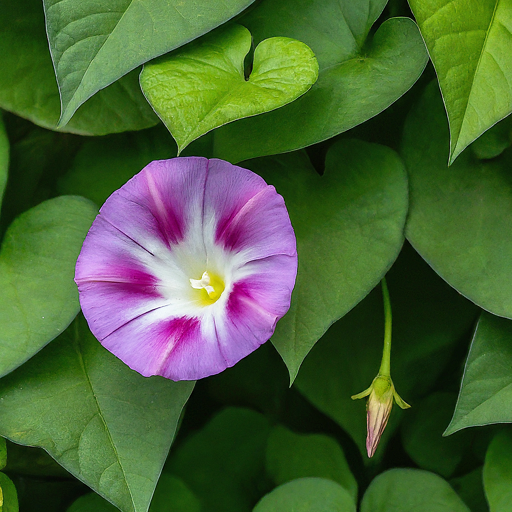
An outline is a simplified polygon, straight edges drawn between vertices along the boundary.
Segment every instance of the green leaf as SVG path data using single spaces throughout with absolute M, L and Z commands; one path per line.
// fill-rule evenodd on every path
M 346 489 L 345 489 L 338 484 L 330 480 L 319 478 L 301 478 L 287 483 L 278 487 L 261 499 L 253 510 L 253 512 L 355 512 L 356 508 L 353 500 Z
M 83 317 L 79 317 L 66 332 L 39 354 L 20 368 L 0 381 L 0 434 L 17 443 L 42 447 L 71 473 L 125 512 L 146 512 L 157 481 L 174 435 L 182 409 L 193 388 L 193 382 L 176 383 L 159 377 L 145 378 L 130 369 L 102 347 L 89 331 Z
M 59 94 L 45 30 L 43 8 L 40 0 L 3 0 L 0 7 L 0 67 L 2 71 L 0 78 L 0 106 L 45 128 L 56 129 L 59 118 L 60 105 Z M 62 131 L 88 135 L 98 135 L 129 130 L 136 130 L 155 125 L 159 121 L 142 94 L 138 82 L 138 73 L 135 71 L 106 89 L 80 110 L 70 123 Z
M 512 376 L 510 369 L 512 362 L 512 321 L 494 316 L 483 312 L 478 323 L 471 345 L 466 365 L 456 408 L 451 422 L 446 430 L 445 435 L 449 435 L 463 428 L 497 423 L 512 422 Z
M 28 211 L 16 219 L 5 234 L 0 255 L 0 344 L 0 375 L 5 375 L 31 357 L 66 328 L 79 311 L 78 292 L 73 280 L 76 261 L 86 234 L 98 212 L 91 202 L 80 197 L 62 196 L 47 201 Z
M 6 442 L 4 438 L 0 436 L 0 469 L 6 468 L 5 467 L 7 463 L 7 451 Z
M 258 173 L 284 197 L 297 238 L 299 261 L 298 275 L 289 312 L 277 325 L 272 341 L 288 367 L 292 383 L 302 362 L 310 350 L 331 324 L 351 310 L 383 277 L 398 255 L 403 242 L 403 232 L 408 203 L 407 181 L 403 165 L 396 153 L 386 147 L 355 140 L 344 140 L 338 142 L 329 149 L 326 159 L 325 173 L 321 177 L 315 172 L 304 153 L 298 153 L 248 162 L 244 164 Z
M 0 512 L 18 512 L 19 508 L 18 505 L 18 498 L 16 489 L 13 483 L 9 477 L 3 473 L 0 473 Z
M 250 512 L 254 504 L 261 494 L 259 490 L 264 480 L 264 467 L 265 449 L 270 429 L 269 421 L 262 415 L 248 409 L 234 408 L 227 408 L 215 416 L 207 425 L 184 441 L 171 456 L 166 466 L 166 470 L 182 479 L 191 490 L 201 501 L 202 510 L 209 512 Z
M 180 479 L 166 473 L 162 473 L 159 480 L 148 512 L 201 512 L 200 504 L 198 500 Z M 96 493 L 89 493 L 80 497 L 68 508 L 67 512 L 115 512 L 119 510 Z
M 282 37 L 269 38 L 259 44 L 255 50 L 252 71 L 246 80 L 244 73 L 244 60 L 251 47 L 251 34 L 244 26 L 231 25 L 217 31 L 166 57 L 145 65 L 140 77 L 141 87 L 148 100 L 174 137 L 180 152 L 191 142 L 207 132 L 235 120 L 271 111 L 291 102 L 309 90 L 318 77 L 318 64 L 312 50 L 300 41 Z
M 495 158 L 503 153 L 504 150 L 512 146 L 512 116 L 509 116 L 491 128 L 482 135 L 471 145 L 471 149 L 474 155 L 479 159 L 490 159 Z
M 445 480 L 433 473 L 415 469 L 391 469 L 381 474 L 372 481 L 363 498 L 361 506 L 361 512 L 471 512 Z
M 61 125 L 66 124 L 80 105 L 97 92 L 143 63 L 178 47 L 213 29 L 234 16 L 251 4 L 255 0 L 226 0 L 222 2 L 213 2 L 209 0 L 147 0 L 143 3 L 123 0 L 111 8 L 95 0 L 72 0 L 65 2 L 58 0 L 44 0 L 46 23 L 51 52 L 59 85 L 62 107 Z
M 415 82 L 421 74 L 427 61 L 427 54 L 417 26 L 410 19 L 398 18 L 385 21 L 373 36 L 369 36 L 370 29 L 387 3 L 383 0 L 360 0 L 356 2 L 329 0 L 314 2 L 307 0 L 264 0 L 239 21 L 252 32 L 256 42 L 277 35 L 298 39 L 308 45 L 317 57 L 320 67 L 318 80 L 304 96 L 284 107 L 269 113 L 235 122 L 214 131 L 214 156 L 234 162 L 256 157 L 295 150 L 328 139 L 365 121 L 381 112 L 403 95 Z
M 9 143 L 3 122 L 0 113 L 0 206 L 1 208 L 3 196 L 7 182 L 9 163 Z
M 454 479 L 451 479 L 449 483 L 466 504 L 470 508 L 471 512 L 489 512 L 489 509 L 484 492 L 482 473 L 482 467 L 479 467 L 467 474 Z
M 413 408 L 404 412 L 397 407 L 393 408 L 389 421 L 375 456 L 371 461 L 383 454 L 387 441 L 397 426 L 399 419 L 415 409 L 419 398 L 428 392 L 448 362 L 456 343 L 470 328 L 478 310 L 439 278 L 407 244 L 395 264 L 386 277 L 389 287 L 393 316 L 392 378 L 398 392 Z M 379 286 L 352 311 L 332 326 L 307 357 L 296 381 L 296 385 L 309 401 L 348 432 L 354 440 L 365 458 L 366 416 L 364 400 L 353 401 L 350 397 L 368 387 L 379 370 L 384 330 L 382 293 Z
M 123 185 L 151 161 L 176 157 L 176 150 L 174 142 L 164 127 L 160 126 L 152 129 L 131 133 L 119 134 L 101 138 L 96 138 L 86 141 L 78 152 L 68 172 L 58 180 L 58 191 L 63 194 L 76 194 L 86 197 L 101 206 L 112 193 Z
M 266 465 L 267 471 L 277 486 L 292 480 L 305 477 L 318 477 L 328 479 L 338 483 L 348 491 L 354 502 L 357 500 L 357 483 L 351 472 L 343 452 L 337 442 L 328 436 L 320 434 L 297 434 L 282 426 L 275 426 L 270 434 L 266 451 Z
M 510 186 L 510 168 L 512 164 L 512 151 L 506 151 L 498 158 L 488 161 L 477 160 L 469 151 L 460 156 L 455 164 L 448 168 L 447 164 L 448 146 L 448 129 L 442 101 L 436 83 L 432 82 L 426 89 L 419 102 L 409 115 L 405 126 L 401 152 L 409 173 L 411 198 L 406 235 L 410 242 L 439 275 L 462 294 L 483 308 L 499 316 L 512 317 L 512 238 L 503 235 L 508 232 L 512 221 L 512 190 Z
M 237 405 L 253 407 L 271 417 L 276 417 L 286 397 L 289 387 L 289 375 L 283 361 L 271 343 L 265 343 L 255 351 L 232 367 L 216 375 L 209 377 L 206 381 L 209 392 L 217 402 L 227 405 Z
M 483 472 L 483 477 L 485 493 L 490 507 L 490 512 L 508 512 L 512 511 L 512 468 L 510 462 L 512 458 L 512 435 L 508 429 L 495 436 L 487 451 Z
M 512 43 L 512 11 L 509 1 L 491 0 L 408 0 L 417 21 L 436 70 L 450 124 L 450 164 L 472 142 L 484 132 L 512 112 L 512 54 L 508 49 Z
M 461 461 L 465 452 L 471 447 L 472 437 L 469 432 L 463 432 L 451 437 L 442 437 L 443 433 L 452 416 L 456 400 L 456 393 L 438 392 L 429 395 L 405 415 L 402 427 L 402 435 L 403 445 L 407 453 L 416 464 L 423 469 L 435 472 L 446 478 L 452 475 Z

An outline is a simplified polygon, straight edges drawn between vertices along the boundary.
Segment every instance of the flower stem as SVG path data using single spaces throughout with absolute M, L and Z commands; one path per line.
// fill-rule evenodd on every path
M 384 376 L 390 376 L 390 362 L 391 350 L 392 328 L 392 314 L 390 298 L 386 280 L 384 277 L 381 282 L 382 286 L 384 310 L 385 325 L 384 336 L 384 346 L 380 369 L 379 370 L 379 375 Z

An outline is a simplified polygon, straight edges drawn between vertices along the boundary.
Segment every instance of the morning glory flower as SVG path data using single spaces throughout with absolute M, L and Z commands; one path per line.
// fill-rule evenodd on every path
M 257 174 L 221 160 L 190 157 L 152 162 L 106 200 L 86 238 L 77 262 L 75 278 L 79 290 L 81 307 L 92 332 L 102 345 L 143 376 L 160 375 L 173 380 L 194 380 L 221 372 L 252 352 L 272 336 L 277 322 L 288 310 L 297 270 L 296 241 L 283 198 Z

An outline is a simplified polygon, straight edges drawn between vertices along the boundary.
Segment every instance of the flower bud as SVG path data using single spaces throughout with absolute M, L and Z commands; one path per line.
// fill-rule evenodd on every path
M 370 387 L 366 390 L 359 394 L 352 396 L 352 399 L 362 398 L 369 395 L 367 406 L 367 436 L 366 445 L 368 457 L 371 458 L 374 454 L 381 437 L 387 424 L 392 407 L 394 399 L 402 409 L 411 407 L 397 394 L 392 381 L 389 376 L 378 375 L 373 381 Z

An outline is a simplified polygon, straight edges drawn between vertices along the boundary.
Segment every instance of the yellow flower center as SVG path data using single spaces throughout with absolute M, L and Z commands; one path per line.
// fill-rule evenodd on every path
M 200 280 L 190 278 L 190 283 L 193 288 L 199 291 L 199 302 L 204 306 L 212 304 L 217 301 L 225 289 L 225 285 L 222 279 L 215 274 L 205 271 Z

